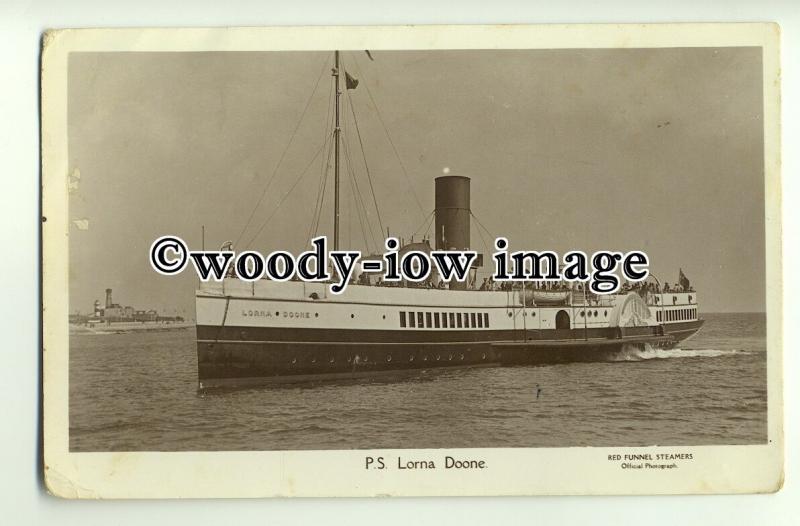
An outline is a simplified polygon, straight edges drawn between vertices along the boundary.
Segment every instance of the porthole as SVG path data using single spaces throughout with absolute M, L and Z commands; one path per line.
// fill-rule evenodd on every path
M 382 317 L 382 319 L 386 320 L 384 319 L 386 319 L 386 315 L 384 314 Z
M 463 361 L 465 357 L 463 353 L 460 353 L 460 360 L 462 360 Z
M 585 312 L 583 311 L 581 311 L 580 314 L 581 317 L 585 317 Z
M 536 311 L 532 312 L 532 317 L 535 317 L 536 316 L 536 312 L 534 312 Z
M 291 362 L 292 364 L 296 364 L 297 360 L 296 357 L 293 357 L 292 361 Z
M 315 313 L 315 318 L 319 317 L 319 313 Z
M 512 317 L 512 313 L 510 312 L 508 312 L 508 317 Z
M 413 354 L 409 356 L 409 362 L 413 362 L 414 360 L 414 356 Z
M 276 317 L 279 316 L 280 312 L 279 314 L 279 311 L 276 311 L 275 314 Z
M 386 360 L 387 362 L 391 362 L 392 361 L 392 357 L 391 355 L 387 355 Z
M 428 361 L 428 355 L 426 355 L 423 357 L 423 361 Z
M 608 316 L 608 312 L 606 309 L 604 312 L 604 316 L 606 317 Z
M 596 309 L 594 312 L 594 316 L 596 317 L 598 316 L 598 312 Z
M 452 361 L 453 357 L 452 353 L 448 355 L 448 361 Z
M 353 358 L 351 357 L 353 356 L 349 356 L 347 359 L 347 362 L 350 363 L 351 363 Z
M 354 318 L 354 314 L 353 315 L 352 312 L 350 316 L 352 320 Z
M 312 357 L 311 363 L 314 364 L 315 364 L 317 360 L 315 356 L 313 359 Z
M 482 359 L 485 360 L 486 358 L 486 354 L 484 353 L 482 353 Z
M 332 355 L 329 359 L 330 364 L 331 363 L 334 363 L 335 359 L 334 355 L 333 357 Z
M 440 354 L 436 354 L 436 360 L 439 361 L 441 357 Z

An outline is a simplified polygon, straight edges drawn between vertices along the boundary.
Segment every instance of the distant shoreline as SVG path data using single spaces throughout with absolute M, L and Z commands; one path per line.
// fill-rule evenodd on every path
M 70 335 L 77 334 L 85 334 L 89 335 L 98 334 L 116 334 L 138 332 L 158 332 L 182 330 L 194 328 L 195 322 L 167 322 L 163 323 L 155 322 L 114 322 L 112 323 L 99 323 L 92 326 L 72 324 L 69 325 Z

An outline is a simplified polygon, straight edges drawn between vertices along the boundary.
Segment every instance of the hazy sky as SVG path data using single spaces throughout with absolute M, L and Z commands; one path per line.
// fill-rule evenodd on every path
M 349 92 L 356 113 L 383 221 L 393 234 L 409 238 L 433 208 L 433 179 L 444 172 L 472 177 L 472 211 L 493 235 L 507 235 L 514 250 L 646 250 L 654 275 L 674 283 L 680 266 L 698 290 L 702 311 L 763 311 L 765 304 L 765 265 L 761 52 L 760 48 L 676 49 L 491 51 L 373 52 L 373 62 L 361 51 L 343 53 L 344 67 L 361 81 L 357 89 Z M 206 225 L 206 246 L 217 248 L 224 240 L 237 240 L 277 164 L 322 71 L 322 76 L 294 141 L 242 241 L 248 241 L 274 212 L 251 247 L 266 253 L 279 247 L 295 252 L 305 249 L 326 155 L 321 153 L 276 212 L 276 207 L 323 144 L 331 86 L 331 52 L 244 53 L 132 53 L 72 54 L 69 69 L 69 154 L 71 170 L 80 172 L 80 181 L 70 200 L 70 220 L 89 219 L 89 230 L 70 229 L 70 309 L 88 312 L 107 286 L 113 288 L 116 303 L 194 316 L 195 273 L 164 278 L 148 266 L 148 246 L 160 235 L 175 234 L 200 249 L 201 223 Z M 341 244 L 365 250 L 346 165 L 343 160 Z M 349 106 L 343 105 L 343 123 L 358 186 L 369 209 L 370 221 L 377 223 Z M 320 224 L 320 234 L 332 233 L 332 172 Z M 411 179 L 406 179 L 376 113 L 373 98 Z M 471 246 L 486 253 L 474 221 Z

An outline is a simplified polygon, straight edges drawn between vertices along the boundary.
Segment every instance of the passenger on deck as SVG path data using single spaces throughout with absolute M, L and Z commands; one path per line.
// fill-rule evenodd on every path
M 485 277 L 479 289 L 479 290 L 483 291 L 490 290 L 489 278 L 487 277 Z

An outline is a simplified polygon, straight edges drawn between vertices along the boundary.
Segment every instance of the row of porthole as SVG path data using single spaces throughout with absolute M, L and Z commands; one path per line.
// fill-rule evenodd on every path
M 582 311 L 580 312 L 580 316 L 582 317 L 586 316 L 590 317 L 594 316 L 598 318 L 599 314 L 597 310 L 593 311 L 587 311 L 589 312 Z M 606 309 L 603 314 L 604 314 L 604 318 L 608 316 L 608 312 Z
M 275 311 L 275 316 L 278 317 L 280 316 L 280 311 Z M 355 318 L 355 314 L 351 313 L 350 315 L 351 319 L 354 319 Z M 314 313 L 314 317 L 317 318 L 319 317 L 319 313 L 317 312 L 318 313 Z M 386 316 L 384 313 L 382 316 L 382 319 L 386 320 Z
M 599 316 L 599 312 L 596 310 L 594 311 L 589 311 L 585 315 L 584 311 L 581 311 L 580 314 L 583 317 L 587 315 L 590 317 L 593 315 L 596 317 Z M 606 317 L 608 316 L 608 312 L 606 309 L 604 312 L 604 316 Z M 508 316 L 511 317 L 513 316 L 513 312 L 508 312 Z M 536 316 L 536 312 L 531 312 L 531 316 L 534 317 Z M 523 311 L 523 316 L 527 316 L 527 311 Z
M 464 353 L 459 353 L 457 356 L 450 352 L 447 357 L 447 361 L 452 361 L 455 356 L 460 360 L 464 361 L 465 357 Z M 369 356 L 358 356 L 359 360 L 365 363 L 369 362 Z M 440 361 L 442 357 L 438 352 L 435 356 L 435 361 Z M 392 362 L 392 355 L 386 355 L 386 362 Z M 336 362 L 334 357 L 330 357 L 328 361 L 332 364 Z M 297 364 L 297 358 L 293 357 L 290 364 Z M 413 354 L 409 356 L 409 362 L 413 362 L 415 358 Z M 347 362 L 350 363 L 354 360 L 352 356 L 347 358 Z M 423 361 L 428 361 L 429 356 L 424 354 Z M 317 363 L 317 359 L 313 357 L 311 363 L 313 364 Z M 482 352 L 482 359 L 486 360 L 486 354 Z

